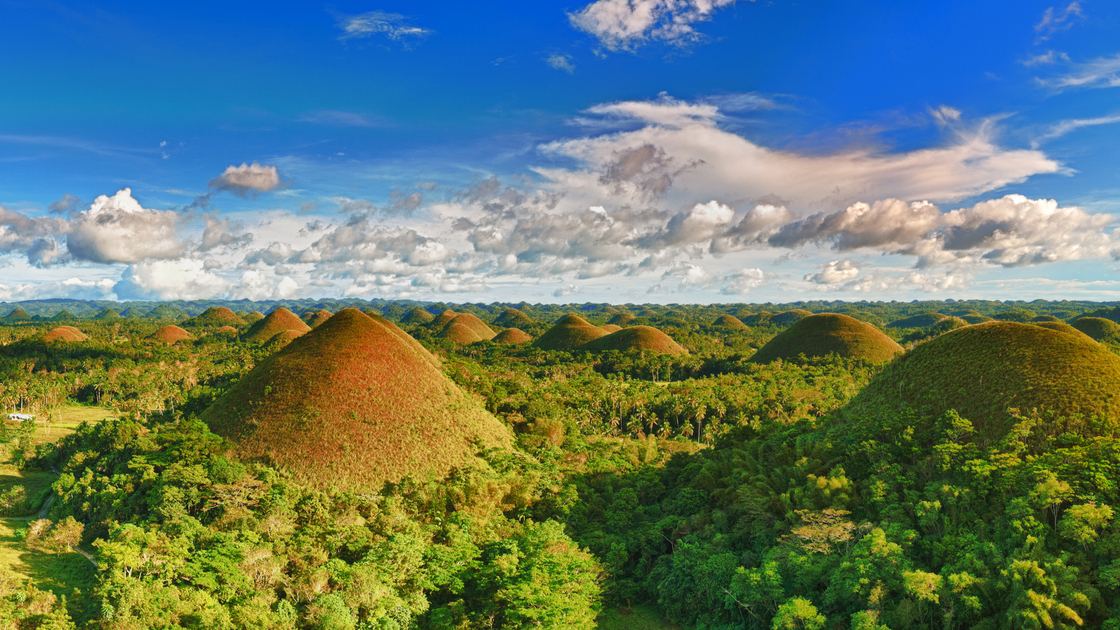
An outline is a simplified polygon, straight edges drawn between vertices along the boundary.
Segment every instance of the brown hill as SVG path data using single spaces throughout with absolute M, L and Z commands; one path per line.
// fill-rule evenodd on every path
M 613 350 L 625 352 L 639 351 L 675 355 L 688 354 L 687 350 L 679 345 L 667 335 L 658 329 L 648 326 L 639 325 L 622 329 L 618 331 L 591 341 L 583 345 L 578 349 L 593 352 L 601 352 Z
M 617 325 L 621 327 L 625 327 L 630 322 L 638 318 L 631 313 L 622 312 L 615 314 L 606 322 L 611 325 Z
M 842 314 L 827 313 L 808 316 L 777 335 L 755 353 L 751 360 L 757 363 L 768 363 L 777 359 L 796 360 L 803 354 L 808 358 L 825 356 L 834 353 L 841 357 L 867 360 L 873 362 L 887 362 L 903 350 L 899 345 L 873 326 Z
M 187 321 L 184 325 L 195 327 L 214 326 L 214 327 L 227 326 L 241 327 L 245 326 L 246 322 L 238 316 L 231 309 L 224 307 L 211 307 L 199 315 Z
M 473 343 L 486 340 L 479 335 L 469 326 L 463 323 L 456 321 L 452 321 L 443 328 L 436 336 L 440 338 L 449 340 L 456 344 L 460 345 Z
M 230 440 L 239 458 L 265 461 L 291 471 L 298 480 L 319 487 L 379 489 L 386 482 L 398 481 L 404 477 L 444 476 L 452 467 L 473 459 L 476 439 L 483 446 L 508 446 L 511 441 L 509 430 L 387 327 L 354 309 L 344 309 L 320 326 L 265 359 L 200 416 L 216 433 Z
M 425 324 L 432 321 L 435 317 L 429 312 L 420 308 L 414 308 L 406 313 L 401 320 L 403 323 L 414 324 Z
M 239 331 L 235 328 L 229 325 L 220 327 L 214 332 L 230 336 L 236 336 Z
M 426 361 L 438 369 L 442 366 L 440 360 L 409 334 L 387 319 L 382 316 L 374 314 L 370 316 L 374 321 L 387 329 L 396 336 L 412 350 L 420 356 Z
M 334 315 L 331 312 L 320 308 L 319 310 L 305 314 L 302 319 L 312 329 L 316 328 L 330 319 Z
M 599 328 L 605 331 L 609 334 L 616 332 L 623 329 L 621 326 L 614 324 L 608 324 L 601 325 Z
M 167 325 L 162 327 L 147 338 L 169 345 L 173 345 L 180 341 L 192 339 L 194 337 L 189 332 L 175 325 Z
M 518 344 L 532 341 L 532 336 L 517 328 L 509 328 L 495 335 L 492 341 L 499 344 Z
M 251 326 L 242 336 L 243 341 L 258 343 L 268 342 L 280 332 L 289 330 L 301 334 L 311 331 L 311 327 L 289 310 L 285 308 L 279 308 Z
M 445 326 L 444 331 L 453 325 L 461 326 L 470 330 L 482 340 L 488 340 L 493 338 L 496 334 L 488 325 L 476 316 L 470 313 L 459 313 Z M 443 336 L 441 331 L 441 334 L 436 336 Z
M 248 313 L 241 318 L 247 322 L 247 323 L 252 324 L 264 319 L 265 315 L 260 312 L 255 310 Z
M 589 323 L 581 317 L 575 314 L 568 314 L 559 319 L 552 327 L 533 342 L 533 347 L 545 350 L 572 350 L 590 341 L 605 336 L 609 333 Z
M 535 321 L 523 312 L 515 308 L 506 308 L 494 321 L 495 325 L 506 328 L 514 328 L 522 326 L 528 326 Z
M 446 310 L 438 316 L 432 319 L 429 325 L 429 329 L 437 331 L 442 330 L 450 321 L 456 317 L 457 313 L 451 310 Z
M 734 330 L 745 330 L 748 328 L 741 320 L 731 315 L 725 314 L 718 317 L 711 325 L 716 327 Z
M 63 325 L 65 326 L 59 326 L 47 332 L 41 337 L 41 341 L 49 343 L 54 342 L 81 342 L 87 340 L 89 337 L 76 328 Z
M 288 329 L 280 331 L 266 341 L 263 345 L 265 349 L 271 352 L 275 352 L 286 346 L 294 340 L 306 333 Z

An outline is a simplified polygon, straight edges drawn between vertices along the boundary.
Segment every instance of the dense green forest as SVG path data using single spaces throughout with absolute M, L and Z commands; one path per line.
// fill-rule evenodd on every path
M 1120 628 L 1120 529 L 1111 506 L 1120 502 L 1120 307 L 1088 302 L 802 302 L 781 305 L 427 304 L 344 301 L 169 303 L 44 302 L 9 305 L 0 330 L 0 403 L 35 419 L 0 426 L 0 629 L 281 628 L 367 629 L 540 628 L 728 629 Z M 311 481 L 279 457 L 246 457 L 214 414 L 269 365 L 341 329 L 326 317 L 350 307 L 422 344 L 407 357 L 436 356 L 435 369 L 471 398 L 446 409 L 476 406 L 507 428 L 509 441 L 478 442 L 448 472 L 400 475 L 374 487 L 321 476 Z M 503 343 L 499 331 L 515 328 L 531 339 L 557 339 L 556 322 L 571 312 L 579 334 L 605 340 L 616 328 L 661 331 L 684 351 L 662 345 Z M 284 430 L 308 435 L 320 414 L 338 427 L 373 422 L 340 402 L 341 408 L 298 418 Z M 291 310 L 315 330 L 286 336 L 267 327 L 280 307 Z M 58 326 L 72 326 L 85 340 L 48 341 Z M 464 344 L 452 326 L 478 326 L 482 340 Z M 362 449 L 343 445 L 336 462 L 363 458 Z M 83 409 L 90 420 L 69 427 L 63 420 Z

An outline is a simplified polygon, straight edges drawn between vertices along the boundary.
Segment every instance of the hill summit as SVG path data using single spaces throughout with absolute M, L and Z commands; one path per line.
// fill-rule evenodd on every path
M 985 439 L 997 439 L 1009 429 L 1009 409 L 1016 408 L 1026 415 L 1036 408 L 1067 416 L 1074 414 L 1099 417 L 1112 431 L 1120 427 L 1120 358 L 1102 346 L 1084 337 L 1029 324 L 1006 322 L 990 322 L 959 328 L 919 345 L 895 360 L 852 400 L 844 414 L 870 427 L 882 425 L 906 408 L 928 417 L 953 409 L 970 422 Z M 1060 433 L 1066 427 L 1047 427 L 1047 434 Z
M 282 307 L 273 311 L 262 319 L 254 323 L 242 336 L 242 340 L 255 343 L 265 343 L 281 332 L 288 331 L 294 331 L 297 335 L 309 332 L 312 328 L 288 309 Z
M 407 476 L 445 475 L 452 467 L 472 459 L 476 441 L 485 446 L 509 445 L 508 429 L 441 373 L 423 348 L 408 343 L 384 321 L 377 321 L 355 309 L 344 309 L 319 326 L 265 359 L 201 415 L 214 432 L 229 439 L 240 458 L 266 461 L 292 471 L 299 480 L 319 487 L 374 488 Z
M 85 341 L 89 338 L 78 329 L 70 326 L 63 325 L 55 328 L 47 332 L 41 337 L 41 341 L 49 343 L 52 342 L 78 342 Z
M 212 326 L 216 327 L 225 326 L 244 326 L 246 322 L 230 309 L 225 307 L 212 307 L 188 321 L 185 325 L 197 327 L 206 326 Z
M 622 329 L 584 344 L 579 349 L 594 352 L 600 352 L 614 350 L 625 352 L 638 351 L 674 355 L 688 354 L 688 351 L 663 332 L 650 326 L 638 325 Z
M 572 350 L 588 342 L 605 336 L 609 333 L 591 324 L 577 314 L 567 314 L 559 319 L 553 326 L 534 341 L 532 345 L 543 350 Z
M 768 363 L 777 359 L 795 360 L 802 354 L 809 358 L 825 356 L 834 353 L 844 358 L 860 359 L 879 363 L 888 361 L 903 350 L 898 344 L 871 325 L 842 314 L 827 313 L 807 316 L 777 335 L 755 353 L 751 360 L 757 363 Z

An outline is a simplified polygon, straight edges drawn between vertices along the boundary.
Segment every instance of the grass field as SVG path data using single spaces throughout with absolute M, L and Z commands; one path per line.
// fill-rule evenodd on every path
M 34 440 L 36 444 L 54 442 L 70 434 L 83 422 L 97 423 L 104 419 L 116 417 L 116 412 L 110 408 L 94 406 L 76 405 L 62 406 L 61 411 L 52 413 L 51 423 L 44 425 L 42 414 L 36 414 Z M 11 413 L 13 410 L 7 410 L 3 414 Z
M 48 554 L 28 550 L 16 532 L 27 525 L 27 520 L 0 519 L 0 571 L 21 580 L 28 580 L 37 588 L 51 591 L 57 595 L 71 597 L 76 588 L 88 593 L 97 569 L 87 559 L 75 552 L 60 554 Z
M 612 607 L 602 612 L 597 620 L 597 627 L 601 630 L 679 630 L 679 626 L 673 624 L 665 620 L 652 609 L 641 606 L 635 606 L 631 608 Z

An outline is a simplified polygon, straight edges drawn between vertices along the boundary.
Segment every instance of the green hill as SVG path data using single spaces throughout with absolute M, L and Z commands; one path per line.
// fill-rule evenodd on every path
M 786 326 L 790 326 L 813 314 L 811 312 L 801 309 L 794 309 L 787 311 L 781 312 L 771 316 L 769 319 L 769 324 L 781 327 Z
M 245 326 L 245 322 L 230 309 L 225 307 L 211 307 L 199 315 L 187 321 L 184 325 L 195 327 L 214 327 L 229 326 L 240 327 Z
M 14 323 L 31 321 L 32 317 L 25 311 L 21 308 L 17 307 L 3 317 L 4 322 Z
M 1032 322 L 1034 325 L 1083 338 L 1092 341 L 1096 342 L 1091 336 L 1067 323 L 1059 321 L 1048 321 Z
M 944 320 L 947 316 L 943 314 L 931 312 L 912 316 L 891 322 L 885 327 L 902 329 L 909 328 L 929 328 L 934 326 Z
M 506 308 L 494 321 L 495 325 L 505 328 L 515 328 L 528 326 L 534 323 L 534 320 L 518 309 L 514 308 Z
M 122 317 L 115 309 L 107 308 L 97 314 L 93 319 L 104 321 L 109 321 L 122 319 Z
M 567 314 L 559 319 L 553 326 L 534 341 L 532 346 L 544 350 L 573 350 L 592 340 L 605 336 L 609 333 L 591 324 L 581 317 L 575 314 Z
M 676 355 L 687 354 L 689 352 L 660 330 L 652 327 L 639 325 L 621 329 L 605 336 L 590 341 L 579 347 L 580 350 L 595 352 L 615 351 L 628 352 L 638 351 L 662 354 Z
M 732 330 L 745 330 L 748 328 L 741 320 L 731 315 L 725 314 L 719 316 L 712 322 L 711 326 L 721 328 Z
M 961 328 L 921 344 L 887 366 L 846 408 L 843 415 L 871 427 L 881 424 L 889 427 L 901 411 L 910 410 L 930 418 L 951 409 L 972 422 L 984 440 L 996 440 L 1008 429 L 1011 407 L 1027 414 L 1036 408 L 1061 414 L 1100 415 L 1108 428 L 1115 428 L 1120 420 L 1120 359 L 1101 345 L 1077 336 L 1034 325 L 1009 322 L 991 322 Z M 1050 434 L 1070 427 L 1049 427 Z
M 509 328 L 497 334 L 492 340 L 495 344 L 518 344 L 532 341 L 532 336 L 517 328 Z
M 795 361 L 802 354 L 809 358 L 825 356 L 834 353 L 841 357 L 866 360 L 873 362 L 887 362 L 903 350 L 899 345 L 873 326 L 842 314 L 827 313 L 814 315 L 802 319 L 777 335 L 750 358 L 757 363 L 768 363 L 778 359 Z
M 319 487 L 365 488 L 376 492 L 385 483 L 407 477 L 444 476 L 452 467 L 473 459 L 475 439 L 485 446 L 508 446 L 511 441 L 508 430 L 393 331 L 355 309 L 344 309 L 320 326 L 265 359 L 200 416 L 215 432 L 231 441 L 236 455 L 246 460 L 263 460 L 291 471 L 298 480 Z
M 630 313 L 620 312 L 619 313 L 613 314 L 607 323 L 613 325 L 624 327 L 637 318 L 636 316 Z
M 334 314 L 324 309 L 319 309 L 305 314 L 302 319 L 312 329 L 316 328 L 330 319 Z
M 255 310 L 249 312 L 241 318 L 251 325 L 261 320 L 266 316 L 259 311 Z
M 293 331 L 299 335 L 310 331 L 311 327 L 289 310 L 281 307 L 273 311 L 262 319 L 251 325 L 241 338 L 244 341 L 254 343 L 264 343 L 269 341 L 279 333 L 285 331 Z
M 1072 326 L 1097 341 L 1103 343 L 1120 344 L 1120 324 L 1108 319 L 1096 317 L 1081 317 L 1073 321 Z
M 425 324 L 432 321 L 435 317 L 429 312 L 420 308 L 413 308 L 404 315 L 401 319 L 402 323 L 411 324 Z
M 49 321 L 58 322 L 77 321 L 78 318 L 73 315 L 66 310 L 62 310 L 53 316 L 49 318 Z
M 434 331 L 441 331 L 450 321 L 456 317 L 457 313 L 451 310 L 445 310 L 440 315 L 435 317 L 429 322 L 428 327 Z
M 151 310 L 146 316 L 150 318 L 157 319 L 177 320 L 188 316 L 187 312 L 183 309 L 177 306 L 165 303 L 161 303 Z

